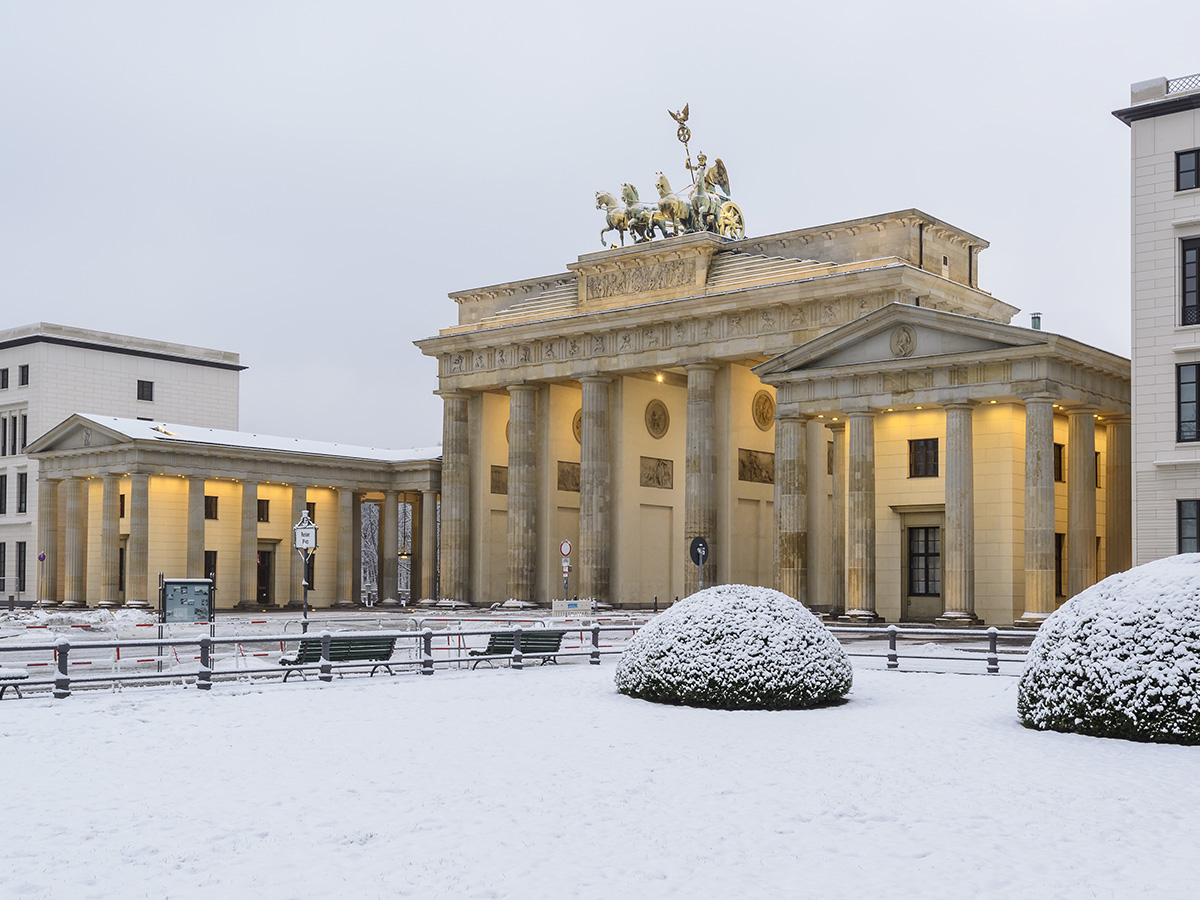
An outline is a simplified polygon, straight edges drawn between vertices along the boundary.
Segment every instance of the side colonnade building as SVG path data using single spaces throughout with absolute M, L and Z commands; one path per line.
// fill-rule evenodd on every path
M 547 600 L 562 591 L 558 546 L 564 538 L 575 544 L 571 593 L 621 606 L 663 604 L 696 590 L 699 571 L 685 560 L 691 540 L 704 535 L 711 549 L 704 584 L 740 582 L 778 587 L 819 612 L 856 619 L 1037 624 L 1064 598 L 1129 564 L 1129 361 L 1063 337 L 1008 325 L 1017 310 L 978 288 L 978 255 L 988 242 L 915 209 L 735 242 L 704 232 L 581 256 L 565 273 L 454 293 L 459 322 L 416 345 L 437 360 L 443 411 L 441 596 L 476 603 Z
M 194 578 L 215 577 L 217 608 L 301 607 L 305 577 L 310 582 L 309 603 L 313 607 L 348 606 L 361 601 L 361 510 L 364 503 L 380 503 L 379 554 L 379 598 L 398 601 L 398 527 L 400 503 L 412 505 L 411 592 L 424 598 L 436 597 L 439 470 L 438 449 L 397 451 L 273 437 L 201 427 L 76 413 L 29 445 L 28 455 L 39 463 L 37 544 L 46 555 L 37 599 L 45 606 L 157 606 L 157 574 Z M 319 527 L 319 546 L 308 572 L 293 545 L 292 527 L 306 510 Z

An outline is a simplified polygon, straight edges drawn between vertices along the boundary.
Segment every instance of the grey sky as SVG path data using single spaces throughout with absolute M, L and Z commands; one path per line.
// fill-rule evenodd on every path
M 1045 316 L 1044 327 L 1122 354 L 1129 354 L 1129 134 L 1108 112 L 1127 104 L 1130 81 L 1200 72 L 1195 3 L 686 3 L 665 4 L 296 2 L 0 2 L 0 328 L 42 320 L 234 350 L 243 361 L 242 429 L 395 448 L 436 444 L 442 435 L 434 365 L 410 343 L 455 322 L 450 291 L 563 271 L 578 255 L 600 249 L 594 191 L 631 181 L 647 194 L 657 171 L 684 182 L 683 154 L 667 111 L 691 103 L 692 150 L 723 158 L 752 236 L 915 206 L 991 241 L 980 262 L 980 285 L 1005 301 Z

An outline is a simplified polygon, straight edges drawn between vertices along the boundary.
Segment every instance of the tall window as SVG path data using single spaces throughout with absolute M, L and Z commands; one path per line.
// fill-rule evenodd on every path
M 1184 442 L 1200 440 L 1200 433 L 1197 426 L 1197 382 L 1200 365 L 1194 364 L 1186 364 L 1177 366 L 1177 441 Z
M 1064 465 L 1064 457 L 1065 445 L 1058 443 L 1053 443 L 1053 458 L 1054 482 L 1065 482 Z
M 18 366 L 18 386 L 27 386 L 29 383 L 29 364 Z
M 211 495 L 205 495 L 204 500 L 204 518 L 207 520 L 216 520 L 218 517 L 218 497 Z
M 153 401 L 154 397 L 154 384 L 152 381 L 138 380 L 137 385 L 137 399 L 140 401 Z
M 270 521 L 269 516 L 269 500 L 263 499 L 257 499 L 257 521 L 261 523 L 266 523 Z
M 7 367 L 0 369 L 0 389 L 7 389 L 9 386 L 9 370 Z
M 909 596 L 940 596 L 941 587 L 940 527 L 916 527 L 908 529 L 909 541 Z
M 1181 284 L 1182 288 L 1181 299 L 1181 324 L 1186 325 L 1200 324 L 1200 294 L 1198 280 L 1200 273 L 1200 237 L 1181 241 Z
M 204 577 L 213 579 L 214 588 L 216 583 L 217 563 L 217 551 L 206 550 L 204 553 Z
M 28 473 L 20 471 L 17 475 L 17 512 L 18 514 L 27 512 Z
M 1194 499 L 1177 500 L 1177 521 L 1178 553 L 1187 553 L 1200 552 L 1200 500 Z
M 1064 578 L 1065 570 L 1064 562 L 1065 548 L 1065 534 L 1061 533 L 1055 533 L 1055 590 L 1056 596 L 1065 596 Z
M 909 440 L 910 469 L 909 477 L 936 477 L 938 473 L 938 439 L 931 439 Z
M 7 514 L 7 502 L 8 480 L 7 474 L 0 474 L 0 515 Z
M 7 436 L 8 432 L 7 425 L 7 417 L 0 417 L 0 456 L 8 456 L 8 443 Z
M 0 592 L 4 591 L 6 587 L 6 544 L 0 540 Z
M 1176 191 L 1190 190 L 1200 187 L 1200 150 L 1193 150 L 1176 153 Z
M 316 554 L 314 553 L 309 555 L 305 563 L 304 579 L 311 591 L 315 586 L 315 562 Z
M 22 413 L 20 418 L 21 424 L 21 442 L 20 446 L 22 451 L 24 451 L 28 444 L 28 427 L 27 414 Z
M 26 542 L 16 542 L 16 588 L 17 592 L 24 592 L 27 590 L 26 581 Z
M 306 507 L 310 521 L 315 522 L 316 520 L 316 502 L 307 502 Z
M 119 494 L 119 518 L 124 519 L 126 516 L 126 495 L 122 493 L 123 494 Z

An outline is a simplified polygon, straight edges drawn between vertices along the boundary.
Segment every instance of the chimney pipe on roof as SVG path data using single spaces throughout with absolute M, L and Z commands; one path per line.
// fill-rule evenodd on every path
M 1031 313 L 1031 328 L 1034 330 L 1041 330 L 1041 320 L 1042 314 L 1039 312 Z

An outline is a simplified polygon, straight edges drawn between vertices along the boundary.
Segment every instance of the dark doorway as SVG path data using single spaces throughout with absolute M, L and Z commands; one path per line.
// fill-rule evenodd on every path
M 258 555 L 257 578 L 257 600 L 260 605 L 271 605 L 272 601 L 273 569 L 273 552 L 268 550 L 259 550 Z

